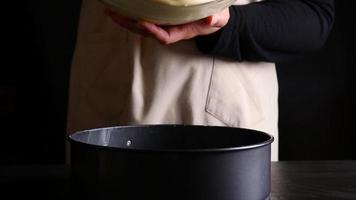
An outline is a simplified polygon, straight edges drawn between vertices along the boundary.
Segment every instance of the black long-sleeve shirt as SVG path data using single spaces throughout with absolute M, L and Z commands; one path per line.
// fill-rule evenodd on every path
M 215 55 L 232 59 L 239 61 L 265 61 L 276 62 L 288 60 L 305 53 L 316 50 L 321 48 L 325 42 L 333 25 L 335 8 L 334 7 L 334 0 L 268 0 L 260 2 L 252 3 L 247 5 L 230 7 L 230 18 L 228 24 L 219 31 L 213 34 L 204 36 L 196 37 L 197 48 L 204 53 Z

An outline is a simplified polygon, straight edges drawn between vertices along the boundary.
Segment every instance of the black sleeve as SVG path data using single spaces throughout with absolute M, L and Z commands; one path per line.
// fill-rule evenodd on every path
M 240 61 L 265 61 L 276 62 L 288 60 L 305 53 L 317 50 L 321 48 L 325 42 L 333 25 L 334 17 L 334 0 L 268 0 L 241 6 L 230 6 L 230 19 L 227 25 L 219 31 L 210 35 L 196 37 L 196 43 L 199 50 L 204 53 L 228 58 Z

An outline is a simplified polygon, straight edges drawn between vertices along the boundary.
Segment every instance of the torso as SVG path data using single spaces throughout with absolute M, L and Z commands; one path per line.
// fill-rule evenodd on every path
M 70 132 L 97 127 L 132 124 L 186 124 L 241 127 L 261 130 L 277 136 L 277 111 L 278 87 L 274 63 L 240 63 L 201 54 L 195 46 L 194 41 L 189 40 L 166 46 L 150 38 L 144 38 L 120 28 L 102 14 L 103 7 L 95 0 L 87 0 L 83 6 L 78 42 L 72 70 L 68 127 Z M 252 1 L 238 1 L 241 5 Z

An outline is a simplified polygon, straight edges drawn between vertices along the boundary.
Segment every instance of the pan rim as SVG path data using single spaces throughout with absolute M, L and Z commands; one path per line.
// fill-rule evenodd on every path
M 268 133 L 257 130 L 237 127 L 212 126 L 206 125 L 194 125 L 172 124 L 142 124 L 138 125 L 128 125 L 107 127 L 83 130 L 75 132 L 72 134 L 67 135 L 67 139 L 70 143 L 97 149 L 101 149 L 107 151 L 133 152 L 154 153 L 202 153 L 223 152 L 228 152 L 237 151 L 250 150 L 259 148 L 270 145 L 274 142 L 274 137 Z M 83 134 L 89 131 L 94 131 L 118 128 L 122 129 L 133 128 L 151 128 L 154 127 L 171 127 L 169 128 L 176 127 L 206 127 L 204 128 L 210 127 L 217 128 L 234 129 L 238 129 L 258 133 L 262 135 L 266 136 L 270 139 L 258 143 L 242 146 L 233 147 L 215 148 L 206 148 L 194 149 L 190 148 L 184 149 L 153 149 L 128 148 L 108 146 L 87 143 L 76 139 L 75 140 L 74 136 L 79 134 Z

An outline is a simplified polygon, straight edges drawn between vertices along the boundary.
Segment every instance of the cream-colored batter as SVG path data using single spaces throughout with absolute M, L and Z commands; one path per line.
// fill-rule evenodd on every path
M 175 6 L 187 6 L 200 4 L 210 2 L 215 0 L 150 0 L 153 1 L 158 2 L 164 4 Z

